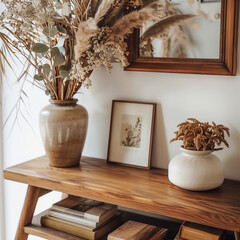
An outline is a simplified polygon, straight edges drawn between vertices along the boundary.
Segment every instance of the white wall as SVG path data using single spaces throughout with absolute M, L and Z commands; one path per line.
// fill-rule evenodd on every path
M 231 131 L 231 138 L 229 139 L 230 147 L 216 153 L 221 158 L 225 165 L 226 177 L 240 180 L 240 163 L 239 159 L 240 151 L 239 147 L 240 143 L 240 106 L 238 105 L 240 101 L 239 88 L 240 90 L 240 76 L 233 77 L 217 76 L 183 75 L 177 74 L 155 73 L 129 72 L 122 72 L 120 66 L 115 65 L 114 69 L 110 75 L 103 71 L 96 71 L 93 75 L 93 86 L 90 90 L 80 97 L 80 101 L 85 105 L 89 112 L 90 116 L 90 121 L 86 144 L 84 151 L 85 155 L 106 158 L 107 153 L 108 135 L 110 123 L 110 112 L 112 99 L 158 102 L 154 144 L 153 145 L 153 153 L 152 166 L 158 167 L 167 168 L 169 160 L 179 152 L 178 147 L 181 144 L 175 143 L 169 144 L 170 139 L 174 137 L 173 133 L 176 129 L 177 124 L 185 120 L 189 117 L 194 117 L 202 121 L 214 121 L 217 123 L 221 123 L 229 127 Z
M 2 131 L 0 126 L 0 128 L 0 240 L 4 240 L 4 232 L 5 228 L 4 221 L 4 197 L 3 180 L 3 155 L 2 140 Z M 1 86 L 2 81 L 2 77 L 1 70 L 0 71 L 0 125 L 1 127 L 2 125 L 2 88 L 2 84 Z M 0 1 L 0 14 L 3 8 L 3 5 Z
M 235 77 L 217 76 L 195 75 L 187 75 L 160 73 L 124 72 L 118 64 L 114 64 L 114 68 L 109 75 L 106 70 L 96 71 L 92 74 L 93 85 L 90 90 L 83 90 L 84 94 L 78 95 L 79 103 L 84 105 L 88 109 L 90 119 L 88 133 L 86 143 L 84 150 L 84 155 L 103 158 L 106 158 L 107 153 L 108 137 L 110 122 L 111 103 L 113 99 L 145 101 L 155 102 L 158 103 L 153 153 L 152 166 L 167 168 L 170 159 L 179 152 L 178 147 L 181 144 L 175 143 L 169 144 L 178 123 L 183 121 L 189 117 L 195 117 L 202 121 L 210 121 L 214 120 L 217 123 L 221 123 L 229 127 L 231 131 L 230 148 L 216 153 L 221 158 L 225 165 L 225 177 L 240 180 L 240 163 L 239 159 L 240 153 L 240 93 L 240 59 L 238 65 L 238 75 Z M 18 122 L 12 130 L 11 126 L 12 122 L 10 120 L 4 129 L 4 168 L 44 154 L 38 128 L 38 114 L 41 108 L 48 103 L 47 97 L 37 89 L 29 85 L 26 90 L 29 96 L 25 106 L 29 111 L 29 115 L 28 120 L 32 129 L 19 117 Z M 25 194 L 26 186 L 22 184 L 9 181 L 5 181 L 6 223 L 6 235 L 5 240 L 13 240 L 15 232 Z M 8 74 L 10 85 L 4 85 L 3 107 L 3 117 L 5 120 L 17 96 L 17 85 L 13 83 L 16 77 Z M 39 210 L 43 208 L 59 197 L 59 195 L 54 195 L 42 201 Z M 31 237 L 30 240 L 38 238 Z
M 3 151 L 2 144 L 2 132 L 0 128 L 0 240 L 4 240 L 4 234 L 5 236 L 4 230 L 5 232 L 4 217 L 4 199 L 3 195 L 4 191 L 3 186 L 3 154 L 2 149 Z M 2 126 L 2 108 L 1 91 L 1 84 L 0 86 L 0 126 Z M 2 80 L 1 76 L 1 72 L 0 74 L 0 84 Z

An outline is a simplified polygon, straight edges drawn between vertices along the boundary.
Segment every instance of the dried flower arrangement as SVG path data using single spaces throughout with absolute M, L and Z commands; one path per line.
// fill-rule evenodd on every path
M 226 132 L 229 137 L 230 133 L 228 128 L 223 125 L 217 125 L 213 121 L 211 126 L 208 122 L 203 123 L 193 118 L 188 118 L 187 121 L 181 123 L 177 126 L 179 130 L 175 132 L 176 137 L 171 140 L 170 142 L 174 141 L 179 140 L 183 141 L 183 148 L 191 150 L 204 151 L 210 150 L 213 151 L 221 150 L 224 148 L 217 148 L 215 145 L 220 146 L 223 142 L 228 148 L 229 146 L 228 142 L 225 139 L 225 134 Z
M 158 26 L 162 34 L 168 31 L 173 25 L 178 24 L 192 17 L 192 15 L 185 15 L 177 14 L 167 17 L 165 16 L 163 6 L 161 1 L 155 0 L 13 0 L 2 0 L 6 7 L 0 16 L 0 39 L 3 44 L 0 54 L 0 67 L 3 71 L 2 58 L 7 62 L 6 53 L 10 53 L 13 57 L 23 63 L 23 69 L 18 80 L 24 79 L 29 73 L 29 66 L 33 66 L 36 70 L 33 83 L 46 92 L 50 96 L 52 100 L 68 100 L 72 98 L 82 86 L 87 88 L 91 85 L 90 76 L 93 70 L 104 66 L 109 70 L 112 68 L 111 61 L 113 59 L 120 61 L 124 66 L 128 65 L 127 58 L 127 46 L 124 39 L 135 27 L 139 27 L 145 22 L 150 20 L 158 23 Z M 126 6 L 134 10 L 126 15 L 122 14 Z M 149 31 L 148 36 L 155 33 Z

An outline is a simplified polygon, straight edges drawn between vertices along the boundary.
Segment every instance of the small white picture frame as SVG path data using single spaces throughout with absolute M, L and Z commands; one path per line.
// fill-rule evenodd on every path
M 108 151 L 107 162 L 116 164 L 145 169 L 151 169 L 151 164 L 152 148 L 154 127 L 156 111 L 156 103 L 134 102 L 127 101 L 113 100 L 112 104 L 112 108 L 110 129 Z

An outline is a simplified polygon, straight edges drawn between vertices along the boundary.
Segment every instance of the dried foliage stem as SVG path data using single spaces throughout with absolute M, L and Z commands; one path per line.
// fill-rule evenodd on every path
M 195 16 L 191 14 L 187 14 L 185 15 L 175 15 L 164 18 L 162 21 L 156 23 L 145 31 L 141 38 L 141 40 L 142 42 L 151 37 L 154 38 L 159 37 L 161 38 L 163 34 L 167 33 L 171 27 L 176 26 L 174 25 L 179 25 L 179 23 L 186 21 L 193 18 Z
M 156 10 L 150 8 L 146 8 L 146 9 L 138 11 L 134 11 L 125 16 L 120 19 L 114 24 L 112 28 L 113 34 L 117 36 L 126 35 L 131 33 L 133 28 L 135 28 L 139 27 L 145 22 L 149 20 L 154 18 L 156 19 L 159 14 L 159 13 L 155 11 Z M 128 26 L 127 28 L 124 26 Z

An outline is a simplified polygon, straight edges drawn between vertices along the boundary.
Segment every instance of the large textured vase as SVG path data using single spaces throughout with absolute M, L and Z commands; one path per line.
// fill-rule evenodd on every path
M 74 166 L 79 164 L 86 137 L 88 122 L 88 112 L 83 106 L 76 104 L 78 100 L 74 99 L 75 100 L 57 101 L 52 101 L 51 104 L 43 108 L 40 113 L 40 129 L 47 156 L 49 160 L 49 165 L 56 167 L 69 167 Z
M 224 179 L 224 170 L 223 165 L 219 158 L 210 151 L 202 152 L 204 151 L 197 151 L 189 150 L 182 148 L 181 149 L 182 152 L 171 160 L 169 164 L 168 171 L 168 177 L 171 182 L 176 185 L 180 187 L 185 189 L 190 190 L 200 191 L 213 189 L 219 187 L 223 183 Z

